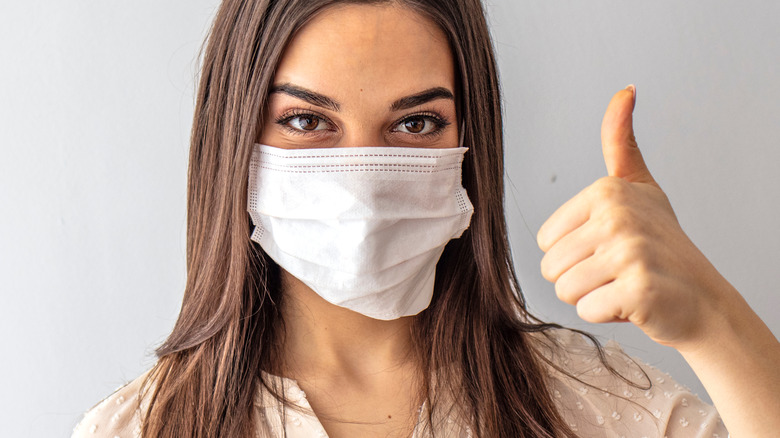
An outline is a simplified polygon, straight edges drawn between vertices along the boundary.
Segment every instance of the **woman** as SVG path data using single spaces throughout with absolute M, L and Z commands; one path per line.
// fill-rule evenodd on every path
M 225 1 L 218 12 L 206 50 L 192 136 L 189 174 L 187 284 L 180 316 L 168 340 L 158 349 L 158 365 L 90 410 L 74 436 L 265 436 L 726 436 L 716 412 L 658 372 L 629 360 L 615 347 L 589 348 L 581 337 L 537 320 L 527 313 L 511 265 L 503 213 L 503 174 L 500 97 L 488 31 L 479 1 Z M 780 353 L 775 337 L 684 235 L 664 195 L 644 166 L 630 126 L 635 90 L 631 87 L 614 95 L 601 126 L 608 174 L 559 209 L 539 231 L 543 275 L 555 283 L 560 299 L 576 305 L 581 316 L 590 322 L 631 321 L 655 340 L 680 350 L 707 388 L 731 433 L 741 436 L 767 436 L 777 429 L 778 379 L 771 373 Z

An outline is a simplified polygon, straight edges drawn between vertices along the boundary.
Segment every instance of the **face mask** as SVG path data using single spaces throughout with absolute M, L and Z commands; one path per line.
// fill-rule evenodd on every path
M 248 211 L 255 227 L 251 239 L 259 244 L 274 261 L 329 302 L 376 319 L 389 320 L 416 314 L 428 307 L 433 291 L 436 264 L 447 242 L 460 236 L 469 225 L 473 208 L 461 183 L 461 165 L 466 148 L 429 149 L 425 148 L 367 147 L 287 150 L 264 145 L 255 145 L 250 166 Z

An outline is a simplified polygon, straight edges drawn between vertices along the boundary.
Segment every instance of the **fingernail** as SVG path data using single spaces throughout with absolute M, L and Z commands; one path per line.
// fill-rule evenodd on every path
M 627 86 L 626 89 L 631 91 L 632 92 L 632 96 L 635 101 L 636 97 L 636 88 L 634 84 L 631 84 Z

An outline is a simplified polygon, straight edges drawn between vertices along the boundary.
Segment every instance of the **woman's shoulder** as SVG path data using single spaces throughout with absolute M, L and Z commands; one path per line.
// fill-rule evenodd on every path
M 95 405 L 87 411 L 73 431 L 72 438 L 88 437 L 92 438 L 101 437 L 113 438 L 118 437 L 141 437 L 141 414 L 145 407 L 147 400 L 143 398 L 141 393 L 144 382 L 152 370 L 150 369 L 135 379 L 118 388 L 110 395 Z
M 538 335 L 547 364 L 554 400 L 563 416 L 574 430 L 587 436 L 611 436 L 714 437 L 726 438 L 728 434 L 716 410 L 667 374 L 641 360 L 630 356 L 613 340 L 603 346 L 603 357 L 591 341 L 581 334 L 567 330 L 553 330 L 546 335 Z

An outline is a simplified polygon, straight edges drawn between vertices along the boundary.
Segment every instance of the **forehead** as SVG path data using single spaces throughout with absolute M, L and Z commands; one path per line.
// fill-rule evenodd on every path
M 329 7 L 312 18 L 294 37 L 285 50 L 274 80 L 275 84 L 292 83 L 320 92 L 341 101 L 360 98 L 393 99 L 425 89 L 439 86 L 448 88 L 454 93 L 454 65 L 446 35 L 432 20 L 414 10 L 393 3 L 378 5 L 345 4 Z

